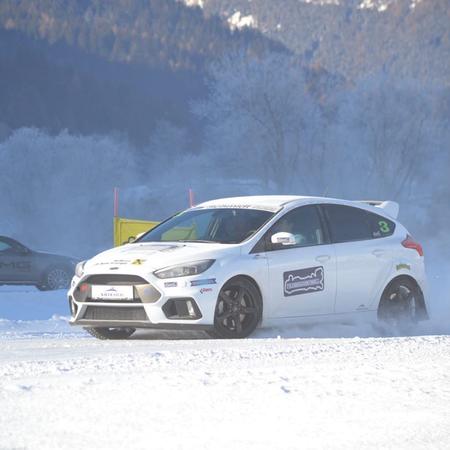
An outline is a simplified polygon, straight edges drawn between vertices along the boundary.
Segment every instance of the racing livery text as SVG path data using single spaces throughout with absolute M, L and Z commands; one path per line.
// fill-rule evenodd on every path
M 324 291 L 324 270 L 322 266 L 307 268 L 294 271 L 284 272 L 283 275 L 284 295 L 285 297 L 320 291 Z

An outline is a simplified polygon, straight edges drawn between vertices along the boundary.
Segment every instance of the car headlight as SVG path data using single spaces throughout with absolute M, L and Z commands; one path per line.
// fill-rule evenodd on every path
M 84 272 L 84 267 L 87 261 L 82 261 L 78 263 L 75 268 L 75 275 L 80 278 L 83 276 Z
M 170 278 L 174 278 L 188 276 L 196 275 L 206 271 L 213 264 L 215 260 L 203 260 L 184 264 L 172 266 L 160 269 L 154 272 L 155 276 L 162 279 Z

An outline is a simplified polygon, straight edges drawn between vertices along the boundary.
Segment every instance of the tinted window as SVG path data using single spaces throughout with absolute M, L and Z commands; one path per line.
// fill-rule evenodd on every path
M 314 205 L 297 208 L 287 213 L 274 224 L 267 234 L 269 242 L 272 235 L 279 232 L 286 232 L 291 233 L 295 236 L 297 247 L 319 245 L 324 243 L 324 236 L 319 215 L 318 210 Z M 276 249 L 284 248 L 285 249 L 292 248 L 292 246 L 277 246 Z
M 159 242 L 164 241 L 187 242 L 209 242 L 226 243 L 228 244 L 241 242 L 252 235 L 265 223 L 273 216 L 273 212 L 251 209 L 212 208 L 214 209 L 199 209 L 189 210 L 173 217 L 150 231 L 136 242 Z
M 390 220 L 378 215 L 373 213 L 367 212 L 369 218 L 369 222 L 371 227 L 372 237 L 375 238 L 380 238 L 390 236 L 394 233 L 395 227 L 395 223 Z
M 12 246 L 8 243 L 2 240 L 0 240 L 0 252 L 5 252 L 11 250 L 12 250 Z
M 368 215 L 366 211 L 358 208 L 341 205 L 326 205 L 325 209 L 330 227 L 332 241 L 336 243 L 363 240 L 372 239 L 372 230 L 369 221 Z

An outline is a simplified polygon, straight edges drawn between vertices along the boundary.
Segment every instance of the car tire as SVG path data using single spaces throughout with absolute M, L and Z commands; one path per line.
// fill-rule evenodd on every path
M 417 323 L 419 314 L 420 302 L 419 298 L 421 294 L 415 283 L 411 279 L 404 277 L 395 280 L 389 284 L 383 293 L 378 310 L 378 320 L 384 324 L 392 327 L 404 329 L 408 328 Z
M 130 337 L 137 329 L 131 328 L 110 328 L 88 327 L 83 328 L 90 334 L 95 337 L 102 340 L 109 340 L 116 339 L 114 340 L 126 339 Z
M 212 337 L 224 339 L 243 338 L 248 337 L 257 328 L 262 316 L 262 298 L 258 288 L 249 279 L 242 277 L 236 277 L 229 280 L 222 288 L 219 293 L 216 305 L 214 317 L 214 327 L 206 332 Z
M 45 291 L 61 289 L 67 289 L 69 288 L 72 275 L 70 271 L 63 267 L 59 267 L 55 266 L 50 268 L 46 271 L 44 275 L 41 283 L 35 286 L 40 290 Z

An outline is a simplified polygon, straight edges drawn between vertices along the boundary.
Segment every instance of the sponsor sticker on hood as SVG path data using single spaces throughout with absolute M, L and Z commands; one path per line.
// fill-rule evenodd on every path
M 130 263 L 133 265 L 141 265 L 147 260 L 143 259 L 136 259 Z
M 130 260 L 113 260 L 111 261 L 103 261 L 95 262 L 94 264 L 95 266 L 104 265 L 125 265 L 129 264 Z

